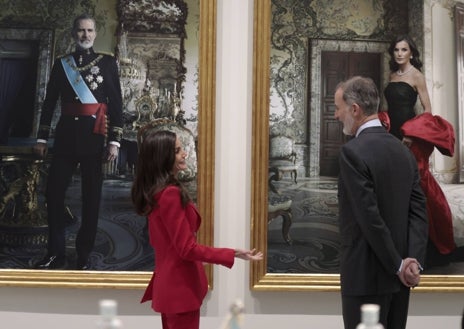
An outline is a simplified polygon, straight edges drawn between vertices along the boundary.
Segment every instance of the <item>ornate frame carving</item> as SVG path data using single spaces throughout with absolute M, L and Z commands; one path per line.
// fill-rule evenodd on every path
M 254 27 L 253 88 L 253 120 L 252 124 L 253 134 L 252 152 L 251 213 L 251 245 L 267 253 L 267 222 L 262 219 L 267 217 L 267 212 L 269 145 L 269 110 L 270 88 L 270 33 L 271 11 L 271 0 L 254 0 Z M 339 274 L 281 274 L 267 273 L 267 261 L 250 263 L 250 289 L 258 291 L 340 291 Z M 424 275 L 419 286 L 413 291 L 424 292 L 464 292 L 464 275 Z
M 215 72 L 216 40 L 216 0 L 200 0 L 199 53 L 199 91 L 198 150 L 198 181 L 197 204 L 204 220 L 199 233 L 199 238 L 202 244 L 213 245 L 213 215 L 214 203 L 212 202 L 214 194 L 214 155 L 215 145 L 214 141 L 215 131 Z M 45 287 L 101 288 L 138 289 L 144 289 L 151 276 L 151 272 L 71 271 L 54 270 L 50 271 L 30 270 L 0 269 L 0 286 Z M 211 288 L 213 284 L 212 268 L 208 267 L 207 272 Z
M 148 32 L 164 34 L 176 34 L 180 36 L 185 36 L 185 24 L 187 17 L 187 4 L 182 0 L 156 0 L 135 2 L 130 0 L 119 0 L 118 11 L 120 22 L 124 24 L 124 29 L 129 31 Z

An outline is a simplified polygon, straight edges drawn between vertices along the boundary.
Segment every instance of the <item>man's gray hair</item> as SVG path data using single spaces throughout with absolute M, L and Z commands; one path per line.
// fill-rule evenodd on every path
M 76 17 L 73 22 L 73 25 L 71 33 L 74 38 L 77 34 L 76 34 L 79 27 L 79 22 L 82 20 L 92 20 L 94 24 L 94 28 L 96 29 L 96 21 L 92 15 L 84 13 Z
M 360 76 L 355 76 L 347 80 L 338 84 L 336 90 L 340 89 L 343 90 L 343 99 L 349 106 L 355 103 L 359 105 L 359 106 L 367 116 L 378 113 L 380 103 L 380 99 L 378 90 L 375 84 L 371 78 L 364 77 Z

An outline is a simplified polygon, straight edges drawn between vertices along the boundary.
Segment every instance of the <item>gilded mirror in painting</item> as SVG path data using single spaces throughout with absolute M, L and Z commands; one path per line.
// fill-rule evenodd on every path
M 23 266 L 2 256 L 2 268 L 0 272 L 0 284 L 24 286 L 56 286 L 133 288 L 145 286 L 150 277 L 154 262 L 144 229 L 146 219 L 133 215 L 129 192 L 136 130 L 141 126 L 150 122 L 174 129 L 179 133 L 184 133 L 192 148 L 189 167 L 183 179 L 192 193 L 203 218 L 198 240 L 204 244 L 212 245 L 213 219 L 212 187 L 214 172 L 214 107 L 216 0 L 194 0 L 138 1 L 114 0 L 102 7 L 91 1 L 82 6 L 76 3 L 59 6 L 54 2 L 55 23 L 70 26 L 72 19 L 83 11 L 91 12 L 96 19 L 99 37 L 105 36 L 110 39 L 114 36 L 115 54 L 119 60 L 124 103 L 124 128 L 126 148 L 122 147 L 119 161 L 105 166 L 106 184 L 110 186 L 108 195 L 114 202 L 102 200 L 102 208 L 99 224 L 99 237 L 96 243 L 105 257 L 99 260 L 99 252 L 94 252 L 92 262 L 102 265 L 90 271 L 59 270 L 43 271 L 28 269 L 29 260 Z M 33 42 L 33 53 L 38 56 L 36 92 L 37 96 L 32 105 L 34 114 L 30 130 L 15 136 L 9 136 L 10 142 L 22 137 L 34 140 L 38 117 L 53 57 L 71 50 L 69 46 L 69 31 L 58 25 L 53 32 L 53 24 L 48 25 L 39 17 L 30 18 L 28 29 L 18 34 L 18 29 L 2 29 L 3 26 L 27 25 L 13 8 L 8 15 L 0 16 L 0 41 L 14 37 L 18 42 L 20 49 L 23 41 Z M 36 206 L 30 207 L 21 195 L 13 196 L 9 205 L 18 204 L 27 211 L 38 214 L 34 219 L 41 227 L 35 228 L 29 239 L 19 241 L 45 246 L 46 238 L 40 196 L 41 189 L 40 171 L 47 169 L 30 156 L 30 144 L 13 145 L 7 141 L 1 147 L 2 161 L 18 161 L 8 169 L 40 173 L 29 180 L 36 184 L 29 195 Z M 3 236 L 2 248 L 6 248 L 8 253 L 14 253 L 18 233 L 2 226 Z M 73 226 L 79 219 L 79 209 L 69 200 L 67 218 Z M 12 218 L 19 218 L 23 223 L 26 216 L 14 217 L 15 206 L 3 207 L 8 224 L 12 224 Z M 2 201 L 9 201 L 8 191 L 15 192 L 10 182 L 2 185 Z M 79 195 L 81 190 L 71 185 L 68 193 Z M 134 240 L 145 240 L 144 246 L 131 244 Z M 27 4 L 20 3 L 21 11 L 27 12 Z M 212 272 L 210 267 L 207 273 L 212 286 Z M 109 235 L 115 243 L 107 243 Z M 31 259 L 42 255 L 31 254 Z M 72 247 L 72 235 L 68 244 Z M 151 13 L 145 16 L 139 13 Z
M 251 244 L 266 252 L 266 262 L 251 264 L 250 285 L 252 290 L 298 290 L 339 291 L 339 266 L 340 250 L 338 224 L 337 167 L 337 149 L 346 141 L 337 122 L 333 120 L 333 95 L 336 84 L 352 75 L 359 74 L 371 76 L 382 91 L 388 80 L 388 46 L 391 39 L 402 31 L 408 31 L 417 40 L 424 40 L 423 17 L 411 16 L 409 12 L 424 12 L 422 1 L 349 1 L 352 5 L 364 12 L 336 11 L 345 2 L 334 0 L 332 6 L 327 6 L 326 2 L 316 0 L 297 3 L 289 1 L 267 0 L 254 0 L 254 47 L 252 177 L 252 221 Z M 428 291 L 461 291 L 464 280 L 464 263 L 459 262 L 451 268 L 440 267 L 424 275 L 417 290 Z M 457 214 L 462 214 L 462 200 L 454 191 L 459 185 L 447 184 L 446 190 L 452 210 Z M 338 65 L 344 61 L 356 63 L 355 65 Z M 463 244 L 463 238 L 456 235 L 457 243 Z M 451 180 L 459 181 L 457 172 Z

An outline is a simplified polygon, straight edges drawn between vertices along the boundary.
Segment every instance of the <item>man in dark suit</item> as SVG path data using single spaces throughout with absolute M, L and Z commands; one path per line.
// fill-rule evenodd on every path
M 341 257 L 340 266 L 343 318 L 346 329 L 354 329 L 360 321 L 360 305 L 368 303 L 380 304 L 380 321 L 385 328 L 398 329 L 405 328 L 408 310 L 410 288 L 419 284 L 421 264 L 424 260 L 427 242 L 427 220 L 424 194 L 421 189 L 416 161 L 408 148 L 386 131 L 379 121 L 377 114 L 380 100 L 378 90 L 371 79 L 362 77 L 353 77 L 337 86 L 335 94 L 335 118 L 343 123 L 343 133 L 355 137 L 342 146 L 339 157 L 340 169 L 338 186 L 341 245 Z
M 38 269 L 53 269 L 62 268 L 66 265 L 64 207 L 65 193 L 75 170 L 79 163 L 82 180 L 82 221 L 76 239 L 77 269 L 89 269 L 89 255 L 93 248 L 96 235 L 102 187 L 102 160 L 112 161 L 117 157 L 122 134 L 122 100 L 117 63 L 113 56 L 94 52 L 93 45 L 96 35 L 96 22 L 91 16 L 81 15 L 74 20 L 72 35 L 76 44 L 76 50 L 72 53 L 57 59 L 52 70 L 42 110 L 35 151 L 43 157 L 47 152 L 47 140 L 50 135 L 52 118 L 59 98 L 61 102 L 61 115 L 55 131 L 52 160 L 49 171 L 46 195 L 49 234 L 48 239 L 48 252 L 44 258 L 33 266 Z

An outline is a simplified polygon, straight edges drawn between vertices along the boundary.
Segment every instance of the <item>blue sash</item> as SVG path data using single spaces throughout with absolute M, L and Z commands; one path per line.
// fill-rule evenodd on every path
M 74 90 L 80 101 L 84 104 L 91 104 L 98 103 L 94 96 L 87 85 L 82 78 L 79 71 L 72 68 L 77 66 L 74 59 L 72 55 L 68 55 L 68 56 L 61 58 L 61 62 L 69 82 Z

